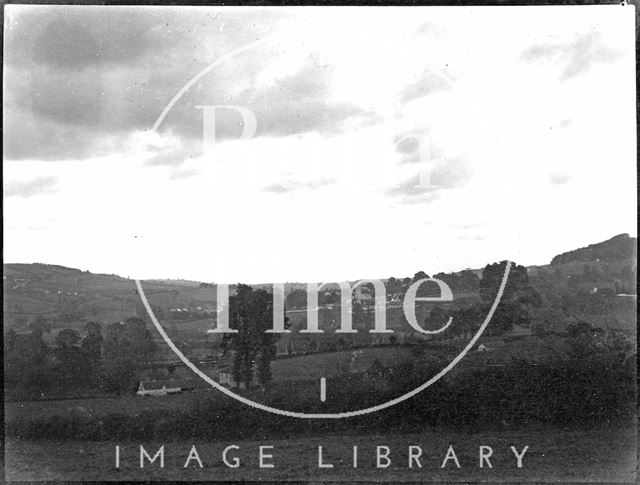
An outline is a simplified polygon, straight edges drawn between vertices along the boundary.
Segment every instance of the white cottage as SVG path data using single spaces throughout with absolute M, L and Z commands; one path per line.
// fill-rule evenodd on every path
M 162 396 L 182 392 L 184 386 L 179 380 L 173 379 L 152 379 L 150 380 L 141 380 L 136 394 L 142 396 Z

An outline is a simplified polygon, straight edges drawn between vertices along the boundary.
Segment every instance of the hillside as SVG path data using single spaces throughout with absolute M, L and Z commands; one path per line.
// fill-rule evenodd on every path
M 575 288 L 581 288 L 587 291 L 607 289 L 617 294 L 635 294 L 637 283 L 637 238 L 631 237 L 627 234 L 620 234 L 608 240 L 570 251 L 565 252 L 553 257 L 549 265 L 531 266 L 527 267 L 530 277 L 540 277 L 547 280 L 554 279 L 556 284 L 563 282 Z
M 5 264 L 3 284 L 5 329 L 26 330 L 28 322 L 37 315 L 45 316 L 56 328 L 75 322 L 94 320 L 105 322 L 117 321 L 136 314 L 145 314 L 133 280 L 116 275 L 98 274 L 61 266 L 35 263 L 31 264 Z M 589 290 L 607 288 L 616 293 L 636 293 L 637 252 L 636 245 L 638 239 L 622 234 L 605 241 L 560 254 L 553 258 L 550 265 L 527 267 L 534 286 L 539 288 L 553 280 L 551 291 L 556 288 L 567 284 L 575 288 L 581 287 Z M 144 283 L 145 292 L 159 319 L 183 322 L 186 329 L 187 322 L 210 317 L 215 313 L 216 305 L 215 288 L 211 285 L 188 280 L 149 280 Z M 289 285 L 288 290 L 304 288 L 304 284 Z M 257 285 L 267 290 L 269 285 Z M 479 276 L 483 270 L 474 270 Z
M 551 261 L 551 265 L 556 265 L 574 262 L 600 262 L 637 261 L 637 239 L 626 234 L 620 234 L 608 240 L 570 251 L 555 256 Z
M 105 322 L 117 321 L 137 314 L 141 309 L 141 303 L 134 280 L 115 275 L 99 274 L 61 266 L 35 263 L 37 264 L 5 264 L 3 281 L 4 313 L 4 328 L 24 329 L 28 321 L 37 315 L 43 315 L 55 325 L 90 319 Z M 201 308 L 212 311 L 215 307 L 215 291 L 189 282 L 173 281 L 149 281 L 144 284 L 145 291 L 151 303 L 163 308 Z

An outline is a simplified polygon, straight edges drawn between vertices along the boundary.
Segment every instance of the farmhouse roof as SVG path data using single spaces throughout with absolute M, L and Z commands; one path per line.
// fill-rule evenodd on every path
M 140 381 L 145 390 L 159 390 L 164 388 L 169 389 L 174 389 L 178 388 L 182 389 L 192 387 L 187 381 L 179 379 L 155 379 L 151 380 Z

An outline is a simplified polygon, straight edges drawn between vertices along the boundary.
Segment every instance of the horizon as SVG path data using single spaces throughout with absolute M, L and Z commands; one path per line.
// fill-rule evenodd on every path
M 218 284 L 226 284 L 231 286 L 239 284 L 245 284 L 250 286 L 254 286 L 274 284 L 303 284 L 312 283 L 312 281 L 274 281 L 252 282 L 224 282 L 193 280 L 186 278 L 165 278 L 161 277 L 139 278 L 134 278 L 120 274 L 115 273 L 95 272 L 85 269 L 77 268 L 54 263 L 32 262 L 28 263 L 20 262 L 4 262 L 3 265 L 32 265 L 55 266 L 71 270 L 75 270 L 97 275 L 113 276 L 125 279 L 132 280 L 138 279 L 142 282 L 149 281 L 163 282 L 164 281 L 181 281 L 195 283 Z M 505 260 L 499 260 L 497 261 L 487 262 L 484 266 L 473 268 L 468 267 L 461 269 L 449 271 L 438 271 L 432 272 L 427 269 L 417 269 L 416 271 L 425 271 L 426 274 L 432 277 L 436 274 L 441 273 L 459 273 L 465 271 L 482 271 L 487 265 L 501 262 Z M 552 262 L 531 264 L 525 262 L 511 261 L 528 269 L 534 267 L 550 266 Z M 597 244 L 609 241 L 620 236 L 627 236 L 632 239 L 637 239 L 637 235 L 632 235 L 628 233 L 620 233 L 601 241 L 594 242 L 590 244 Z M 391 275 L 384 277 L 376 277 L 370 279 L 385 281 L 392 277 L 399 279 L 414 276 L 409 274 L 404 276 Z M 343 281 L 353 282 L 362 280 L 366 278 L 349 278 L 344 280 L 330 280 L 324 283 L 333 284 Z M 557 252 L 555 256 L 578 249 L 581 248 L 573 248 L 561 252 Z
M 85 268 L 93 273 L 126 275 L 133 279 L 180 279 L 194 281 L 341 281 L 438 268 L 438 272 L 456 272 L 507 259 L 527 266 L 547 264 L 555 254 L 609 239 L 613 233 L 637 235 L 635 64 L 633 11 L 616 5 L 584 7 L 556 6 L 552 18 L 542 9 L 511 7 L 498 17 L 483 7 L 384 9 L 195 7 L 170 8 L 8 5 L 5 10 L 4 129 L 4 259 Z M 203 151 L 204 105 L 240 106 L 252 112 L 257 122 L 255 136 L 245 139 L 246 119 L 233 109 L 216 111 L 214 152 Z M 173 97 L 220 59 L 215 66 L 171 105 Z M 615 198 L 602 189 L 615 188 Z

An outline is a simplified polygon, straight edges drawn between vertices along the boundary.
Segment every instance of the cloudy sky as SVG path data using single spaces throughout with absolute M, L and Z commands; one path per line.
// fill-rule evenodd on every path
M 325 281 L 457 270 L 507 258 L 522 264 L 545 264 L 557 253 L 627 232 L 636 235 L 636 185 L 634 14 L 633 6 L 444 8 L 216 8 L 20 6 L 5 6 L 4 97 L 4 257 L 6 262 L 43 262 L 139 278 L 168 277 L 220 282 Z M 237 106 L 255 115 L 256 133 L 249 139 L 238 109 L 216 110 L 215 145 L 204 151 L 202 106 Z

